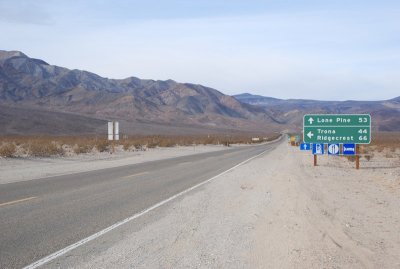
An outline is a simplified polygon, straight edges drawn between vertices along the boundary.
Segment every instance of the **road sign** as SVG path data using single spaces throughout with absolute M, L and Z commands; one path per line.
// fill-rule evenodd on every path
M 323 155 L 324 153 L 324 144 L 320 144 L 316 143 L 318 144 L 313 144 L 312 151 L 313 154 L 316 155 Z
M 108 140 L 113 140 L 114 133 L 113 126 L 113 122 L 108 122 Z
M 339 155 L 340 151 L 340 147 L 339 144 L 328 144 L 328 155 Z
M 114 123 L 114 140 L 119 140 L 119 122 L 117 121 L 115 122 Z
M 108 140 L 119 140 L 119 122 L 115 121 L 113 122 L 108 122 Z
M 303 151 L 308 150 L 306 151 L 311 150 L 311 144 L 309 143 L 301 143 L 300 146 L 300 150 L 305 150 Z
M 343 155 L 356 155 L 356 145 L 354 144 L 343 144 Z
M 303 140 L 307 143 L 346 143 L 369 144 L 371 141 L 371 116 L 367 114 L 314 114 L 310 115 L 305 115 L 303 119 Z

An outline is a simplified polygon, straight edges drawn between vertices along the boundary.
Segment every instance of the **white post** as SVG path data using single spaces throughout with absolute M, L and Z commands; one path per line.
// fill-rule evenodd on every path
M 108 140 L 113 140 L 114 135 L 113 128 L 113 122 L 108 122 Z
M 117 140 L 118 142 L 119 138 L 119 123 L 120 122 L 116 121 L 114 123 L 114 140 Z

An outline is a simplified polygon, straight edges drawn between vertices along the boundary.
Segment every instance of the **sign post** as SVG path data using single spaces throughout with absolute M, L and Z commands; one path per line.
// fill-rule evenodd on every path
M 359 151 L 359 145 L 356 145 L 356 153 L 357 151 L 356 160 L 356 169 L 358 170 L 360 165 L 359 160 L 360 160 L 359 156 L 360 157 L 358 153 Z

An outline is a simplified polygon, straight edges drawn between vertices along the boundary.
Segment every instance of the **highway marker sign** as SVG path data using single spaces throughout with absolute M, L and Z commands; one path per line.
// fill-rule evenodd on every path
M 301 143 L 300 146 L 300 150 L 305 151 L 311 150 L 311 144 L 309 143 Z
M 313 144 L 312 151 L 313 154 L 316 155 L 323 155 L 324 153 L 324 144 L 320 144 L 316 143 L 317 144 Z
M 303 121 L 303 141 L 307 143 L 329 143 L 333 144 L 338 143 L 345 143 L 368 144 L 371 142 L 371 116 L 368 114 L 309 114 L 304 116 Z
M 108 124 L 108 140 L 119 140 L 119 122 L 117 121 L 109 121 Z
M 340 151 L 340 147 L 339 144 L 328 144 L 328 155 L 339 155 Z
M 356 155 L 356 145 L 354 144 L 343 144 L 343 155 Z

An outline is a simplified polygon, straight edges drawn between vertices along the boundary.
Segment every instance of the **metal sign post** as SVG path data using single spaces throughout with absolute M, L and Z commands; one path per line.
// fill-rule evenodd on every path
M 356 154 L 357 152 L 356 159 L 356 169 L 358 170 L 360 166 L 360 161 L 359 163 L 360 158 L 359 153 L 359 145 L 356 145 Z

